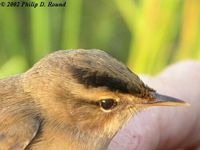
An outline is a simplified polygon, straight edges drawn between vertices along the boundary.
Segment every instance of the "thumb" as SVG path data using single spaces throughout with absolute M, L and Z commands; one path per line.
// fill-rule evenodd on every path
M 200 103 L 197 101 L 200 99 L 200 95 L 199 91 L 200 87 L 200 72 L 199 74 L 200 66 L 200 62 L 192 61 L 175 64 L 168 68 L 158 76 L 154 78 L 150 78 L 145 80 L 147 84 L 155 89 L 160 93 L 167 95 L 176 97 L 187 101 L 192 106 L 188 107 L 153 107 L 139 113 L 135 116 L 127 123 L 123 129 L 119 131 L 110 144 L 109 150 L 124 150 L 147 150 L 145 149 L 151 150 L 162 149 L 191 148 L 189 147 L 197 146 L 200 141 L 200 134 L 196 134 L 200 132 Z

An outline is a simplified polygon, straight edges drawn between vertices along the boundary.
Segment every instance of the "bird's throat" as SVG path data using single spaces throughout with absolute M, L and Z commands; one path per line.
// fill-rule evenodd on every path
M 106 150 L 109 144 L 111 139 L 107 139 L 109 138 L 99 136 L 95 133 L 88 133 L 80 130 L 74 127 L 68 126 L 63 124 L 51 123 L 50 122 L 45 124 L 44 123 L 43 130 L 41 136 L 37 139 L 31 148 L 35 150 L 47 149 L 50 150 L 61 150 L 65 149 L 72 150 L 98 150 Z M 41 143 L 39 142 L 42 141 Z

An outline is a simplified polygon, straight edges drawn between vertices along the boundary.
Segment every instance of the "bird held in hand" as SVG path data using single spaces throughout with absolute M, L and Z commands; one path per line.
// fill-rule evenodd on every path
M 31 150 L 102 150 L 107 148 L 112 138 L 128 119 L 134 115 L 138 111 L 151 106 L 170 106 L 185 105 L 183 101 L 156 93 L 156 91 L 144 84 L 137 75 L 132 72 L 124 65 L 106 53 L 100 50 L 86 50 L 80 49 L 78 50 L 63 50 L 55 52 L 47 56 L 34 65 L 30 70 L 22 74 L 0 80 L 0 150 L 23 150 L 21 149 Z

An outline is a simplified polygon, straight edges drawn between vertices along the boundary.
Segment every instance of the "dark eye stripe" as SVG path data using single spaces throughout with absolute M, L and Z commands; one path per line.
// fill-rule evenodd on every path
M 114 99 L 110 99 L 112 98 L 108 99 L 104 99 L 97 101 L 90 101 L 83 99 L 82 99 L 78 101 L 80 102 L 76 103 L 76 107 L 80 107 L 84 105 L 82 104 L 86 104 L 95 105 L 102 108 L 102 109 L 106 110 L 110 110 L 117 106 L 118 102 Z

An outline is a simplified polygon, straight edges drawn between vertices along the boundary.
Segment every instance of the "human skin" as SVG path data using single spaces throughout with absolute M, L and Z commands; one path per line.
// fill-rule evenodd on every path
M 185 61 L 170 66 L 158 75 L 154 77 L 143 77 L 142 80 L 148 85 L 156 90 L 160 93 L 178 98 L 184 100 L 191 105 L 187 107 L 152 107 L 140 112 L 129 120 L 129 121 L 118 133 L 113 139 L 109 146 L 109 150 L 173 150 L 181 148 L 187 149 L 200 149 L 200 61 Z

